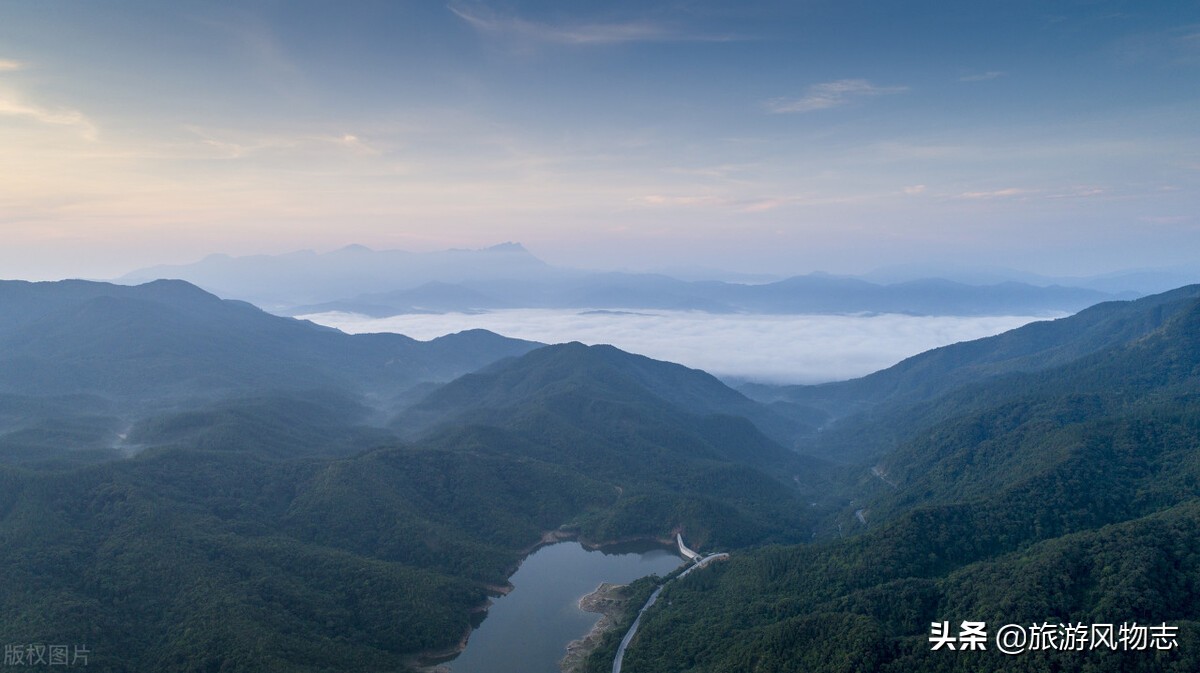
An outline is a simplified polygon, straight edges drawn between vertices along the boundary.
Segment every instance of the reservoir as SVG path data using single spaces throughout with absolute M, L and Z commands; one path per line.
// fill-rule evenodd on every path
M 604 582 L 623 584 L 651 574 L 666 575 L 683 563 L 674 550 L 644 545 L 606 548 L 602 551 L 589 551 L 576 542 L 564 542 L 540 548 L 524 560 L 510 581 L 514 588 L 508 595 L 495 599 L 481 625 L 471 633 L 468 645 L 463 653 L 445 664 L 455 673 L 558 673 L 558 662 L 564 657 L 566 644 L 585 635 L 601 616 L 578 608 L 578 600 Z

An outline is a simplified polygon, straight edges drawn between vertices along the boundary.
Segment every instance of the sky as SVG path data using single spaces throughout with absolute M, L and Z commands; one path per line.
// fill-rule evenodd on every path
M 1200 3 L 1147 1 L 925 2 L 640 0 L 378 1 L 0 1 L 0 278 L 112 277 L 149 264 L 190 262 L 211 253 L 248 254 L 335 249 L 348 244 L 421 251 L 518 241 L 550 263 L 589 268 L 635 270 L 693 266 L 784 275 L 817 270 L 854 274 L 894 264 L 945 263 L 1004 266 L 1051 275 L 1075 275 L 1194 262 L 1200 240 Z

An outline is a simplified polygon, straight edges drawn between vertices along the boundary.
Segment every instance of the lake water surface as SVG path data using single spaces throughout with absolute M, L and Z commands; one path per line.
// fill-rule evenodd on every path
M 673 550 L 645 546 L 589 551 L 576 542 L 564 542 L 541 548 L 526 558 L 510 581 L 515 589 L 508 595 L 495 599 L 480 627 L 472 632 L 466 651 L 446 664 L 455 673 L 558 673 L 558 663 L 563 657 L 568 643 L 585 635 L 599 619 L 599 614 L 585 612 L 578 607 L 578 600 L 604 582 L 623 584 L 651 574 L 666 575 L 683 562 Z

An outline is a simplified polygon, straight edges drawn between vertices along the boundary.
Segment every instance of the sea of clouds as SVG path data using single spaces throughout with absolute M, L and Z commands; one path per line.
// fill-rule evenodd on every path
M 890 314 L 860 315 L 794 315 L 718 314 L 684 311 L 589 311 L 581 310 L 511 309 L 478 313 L 414 314 L 380 318 L 344 313 L 320 313 L 301 317 L 351 333 L 393 332 L 424 340 L 467 329 L 482 328 L 507 336 L 549 343 L 579 341 L 588 344 L 612 344 L 624 350 L 701 369 L 720 377 L 771 383 L 814 383 L 852 378 L 886 368 L 905 358 L 939 346 L 993 335 L 1046 317 L 1042 316 L 925 317 Z

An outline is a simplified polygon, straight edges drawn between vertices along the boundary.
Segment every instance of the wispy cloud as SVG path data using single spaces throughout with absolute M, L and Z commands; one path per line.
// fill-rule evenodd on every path
M 613 22 L 585 22 L 552 24 L 532 21 L 513 16 L 500 15 L 483 8 L 466 6 L 459 4 L 449 4 L 448 9 L 479 31 L 514 38 L 527 43 L 545 43 L 571 45 L 601 45 L 642 42 L 693 41 L 730 41 L 732 37 L 685 33 L 663 24 L 644 20 L 637 20 Z
M 630 200 L 632 203 L 650 206 L 654 208 L 707 209 L 754 214 L 758 212 L 767 212 L 793 206 L 807 206 L 837 204 L 858 202 L 872 198 L 871 196 L 813 196 L 806 194 L 779 197 L 765 196 L 712 196 L 712 194 L 650 194 Z
M 1104 196 L 1109 194 L 1108 190 L 1101 187 L 1091 186 L 1075 186 L 1046 194 L 1044 198 L 1051 199 L 1074 199 Z
M 989 191 L 974 191 L 961 193 L 958 198 L 972 200 L 999 199 L 1021 197 L 1027 196 L 1033 194 L 1033 190 L 1018 188 L 1006 188 L 1002 189 Z
M 959 82 L 975 82 L 991 80 L 1005 76 L 1007 73 L 1000 71 L 987 71 L 987 72 L 972 74 L 959 77 Z
M 900 93 L 909 90 L 904 86 L 877 86 L 864 79 L 843 79 L 810 86 L 801 98 L 775 98 L 764 103 L 769 112 L 777 114 L 810 112 L 842 106 L 861 98 Z
M 1158 225 L 1165 225 L 1180 224 L 1188 222 L 1194 219 L 1194 216 L 1182 215 L 1173 215 L 1171 216 L 1144 216 L 1137 218 L 1142 222 Z
M 688 208 L 709 208 L 744 213 L 758 213 L 771 211 L 786 206 L 808 203 L 810 201 L 802 197 L 767 197 L 735 198 L 711 195 L 674 195 L 652 194 L 635 199 L 635 202 L 648 206 L 657 207 Z
M 216 131 L 189 124 L 183 129 L 199 138 L 202 145 L 217 150 L 222 157 L 230 159 L 240 159 L 262 154 L 289 155 L 317 152 L 328 149 L 346 153 L 375 156 L 383 154 L 381 150 L 369 144 L 360 137 L 352 133 L 334 134 L 257 134 L 225 130 Z
M 738 181 L 737 177 L 761 167 L 758 163 L 744 163 L 736 164 L 730 163 L 714 165 L 691 167 L 672 167 L 665 169 L 669 173 L 728 181 Z
M 14 117 L 54 126 L 72 127 L 88 140 L 94 140 L 96 136 L 96 126 L 81 112 L 74 109 L 62 107 L 53 108 L 32 102 L 21 90 L 8 85 L 1 85 L 0 90 L 0 117 Z M 20 71 L 26 68 L 26 62 L 10 59 L 0 59 L 0 73 Z
M 724 206 L 729 204 L 728 200 L 716 196 L 704 195 L 697 196 L 691 195 L 673 195 L 651 194 L 640 198 L 641 203 L 652 206 L 690 207 L 713 206 Z
M 96 138 L 97 131 L 95 125 L 80 111 L 68 108 L 50 108 L 30 103 L 17 94 L 0 88 L 0 116 L 16 117 L 37 122 L 42 124 L 75 128 L 85 139 L 92 140 Z
M 956 198 L 970 200 L 1027 199 L 1043 199 L 1052 200 L 1093 198 L 1111 195 L 1109 191 L 1101 187 L 1087 185 L 1064 187 L 1053 190 L 1043 189 L 1009 188 L 987 191 L 972 191 L 958 194 Z
M 783 207 L 803 202 L 803 199 L 795 198 L 766 198 L 738 202 L 738 207 L 740 212 L 749 213 L 758 213 L 771 211 Z

